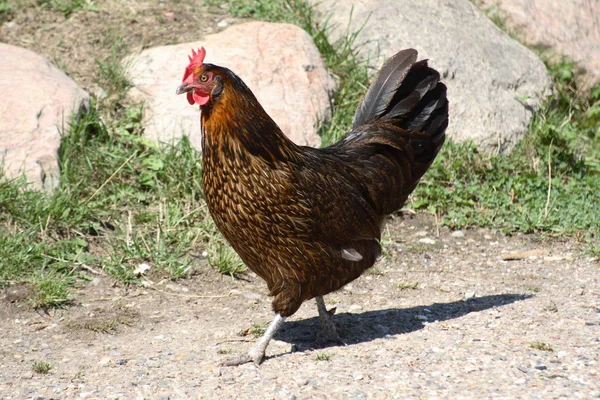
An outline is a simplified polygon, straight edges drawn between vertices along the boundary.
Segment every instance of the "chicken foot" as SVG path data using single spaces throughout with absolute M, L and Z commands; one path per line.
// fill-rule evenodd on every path
M 258 367 L 264 358 L 267 346 L 277 331 L 286 319 L 279 314 L 277 314 L 268 327 L 263 335 L 248 352 L 247 354 L 231 358 L 226 360 L 221 363 L 222 366 L 236 366 L 253 361 Z
M 333 321 L 333 316 L 336 310 L 335 308 L 328 311 L 325 305 L 324 300 L 322 296 L 315 297 L 317 305 L 318 311 L 323 333 L 324 338 L 326 341 L 330 341 L 342 344 L 345 344 L 341 339 L 338 333 L 337 327 Z

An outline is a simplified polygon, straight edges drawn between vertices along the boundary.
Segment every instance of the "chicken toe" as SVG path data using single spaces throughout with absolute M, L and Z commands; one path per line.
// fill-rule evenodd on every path
M 221 366 L 238 366 L 253 361 L 252 357 L 248 354 L 243 354 L 245 355 L 239 355 L 235 357 L 229 358 L 218 364 Z
M 247 354 L 234 357 L 226 360 L 220 363 L 221 366 L 238 366 L 250 362 L 254 362 L 255 365 L 260 365 L 265 356 L 266 349 L 270 341 L 286 319 L 279 314 L 277 314 L 268 327 L 263 335 L 250 350 Z

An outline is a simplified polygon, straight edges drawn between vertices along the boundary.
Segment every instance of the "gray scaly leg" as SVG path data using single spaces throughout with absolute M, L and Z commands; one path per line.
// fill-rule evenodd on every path
M 338 333 L 334 322 L 332 317 L 335 312 L 335 308 L 330 311 L 327 311 L 324 300 L 322 296 L 315 297 L 317 305 L 320 320 L 323 332 L 323 335 L 326 340 L 336 342 L 341 344 L 345 344 L 341 339 Z

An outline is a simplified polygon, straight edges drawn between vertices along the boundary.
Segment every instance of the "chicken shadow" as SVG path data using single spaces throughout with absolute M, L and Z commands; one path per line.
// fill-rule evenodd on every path
M 408 333 L 422 329 L 427 322 L 444 321 L 461 317 L 467 314 L 505 305 L 531 298 L 533 295 L 511 294 L 501 294 L 479 297 L 464 301 L 459 301 L 447 303 L 436 303 L 426 306 L 420 306 L 400 309 L 394 308 L 358 313 L 348 313 L 336 314 L 333 319 L 336 324 L 341 327 L 341 338 L 346 345 L 366 342 L 380 338 L 391 337 L 395 335 Z M 314 350 L 341 345 L 337 343 L 320 341 L 321 326 L 318 316 L 308 319 L 293 321 L 287 321 L 277 333 L 274 338 L 294 345 L 296 351 Z

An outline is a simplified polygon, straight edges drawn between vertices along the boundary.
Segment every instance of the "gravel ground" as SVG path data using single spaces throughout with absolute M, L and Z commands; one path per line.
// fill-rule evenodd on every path
M 219 361 L 248 349 L 256 339 L 249 333 L 255 324 L 265 324 L 272 316 L 264 282 L 249 272 L 236 280 L 220 276 L 202 264 L 193 277 L 175 282 L 147 282 L 146 287 L 125 288 L 104 276 L 78 289 L 76 306 L 46 314 L 29 309 L 19 298 L 19 287 L 9 288 L 0 302 L 0 397 L 4 399 L 288 399 L 493 398 L 546 399 L 600 398 L 600 263 L 582 253 L 576 243 L 569 241 L 543 241 L 531 236 L 507 237 L 481 229 L 455 232 L 436 228 L 432 220 L 419 215 L 395 219 L 389 223 L 390 237 L 404 239 L 388 243 L 386 257 L 358 280 L 325 298 L 328 305 L 337 307 L 335 321 L 341 326 L 346 346 L 323 344 L 319 339 L 319 325 L 314 301 L 308 302 L 285 324 L 267 350 L 268 357 L 261 366 L 219 367 Z M 45 375 L 33 371 L 34 362 L 48 362 L 52 369 Z

